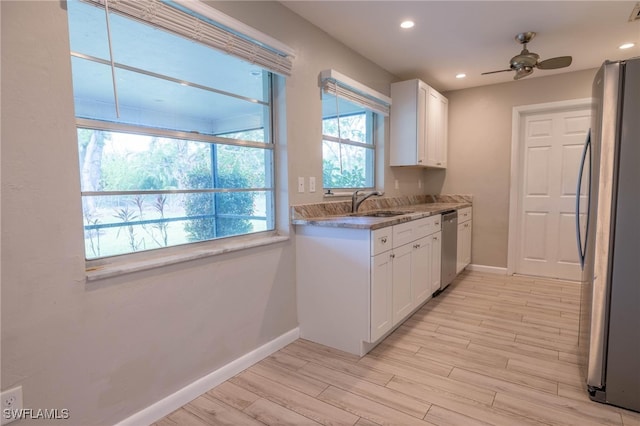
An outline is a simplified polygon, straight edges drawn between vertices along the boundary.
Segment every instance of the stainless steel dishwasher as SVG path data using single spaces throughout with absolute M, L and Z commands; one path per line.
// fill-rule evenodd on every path
M 454 210 L 450 211 L 442 212 L 442 223 L 441 270 L 441 283 L 440 290 L 435 293 L 439 294 L 456 278 L 457 251 L 457 211 Z

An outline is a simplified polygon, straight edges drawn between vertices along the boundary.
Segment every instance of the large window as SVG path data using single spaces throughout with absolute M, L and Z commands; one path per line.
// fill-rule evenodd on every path
M 212 26 L 208 20 L 174 8 L 169 3 L 147 2 L 161 8 L 159 14 L 170 12 L 169 24 L 195 21 L 193 38 L 157 26 L 163 21 L 144 9 L 137 18 L 119 10 L 106 12 L 104 6 L 96 2 L 68 1 L 72 70 L 80 169 L 86 257 L 92 259 L 270 230 L 274 230 L 274 204 L 272 118 L 272 81 L 275 77 L 269 70 L 220 51 L 200 41 L 210 36 L 203 30 Z M 110 5 L 135 8 L 145 3 L 121 1 Z
M 332 70 L 328 70 L 321 73 L 322 83 L 323 187 L 328 194 L 335 190 L 372 189 L 377 185 L 375 176 L 377 135 L 383 133 L 380 129 L 388 112 L 390 99 Z

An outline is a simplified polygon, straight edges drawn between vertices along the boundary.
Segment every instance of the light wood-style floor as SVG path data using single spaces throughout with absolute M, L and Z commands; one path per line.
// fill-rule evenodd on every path
M 300 339 L 196 399 L 157 422 L 156 426 L 245 425 L 428 425 L 604 425 L 640 426 L 640 414 L 590 401 L 586 395 L 577 364 L 576 354 L 579 288 L 577 284 L 526 277 L 506 277 L 465 271 L 443 294 L 429 302 L 365 357 L 361 358 Z

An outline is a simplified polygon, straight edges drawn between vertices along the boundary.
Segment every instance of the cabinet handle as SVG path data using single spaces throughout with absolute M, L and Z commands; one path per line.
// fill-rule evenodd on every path
M 391 253 L 393 254 L 390 254 L 390 258 L 393 259 L 395 258 L 395 254 Z
M 382 237 L 380 241 L 381 241 L 382 244 L 386 244 L 387 240 L 387 237 Z
M 421 244 L 416 244 L 412 247 L 415 249 L 417 249 L 421 247 Z
M 422 160 L 418 160 L 418 163 L 422 163 L 424 161 Z
M 441 165 L 443 163 L 439 162 L 438 161 L 437 165 Z
M 465 224 L 464 227 L 467 228 L 468 226 L 468 224 Z
M 436 241 L 438 240 L 438 237 L 433 237 L 433 240 Z
M 435 222 L 435 225 L 438 226 L 441 224 L 439 222 Z

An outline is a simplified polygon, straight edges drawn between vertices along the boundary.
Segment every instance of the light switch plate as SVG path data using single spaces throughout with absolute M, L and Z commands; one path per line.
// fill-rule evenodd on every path
M 316 179 L 314 176 L 310 176 L 312 177 L 309 177 L 309 192 L 311 193 L 316 192 Z
M 305 178 L 303 177 L 298 177 L 298 193 L 304 193 L 305 191 Z

